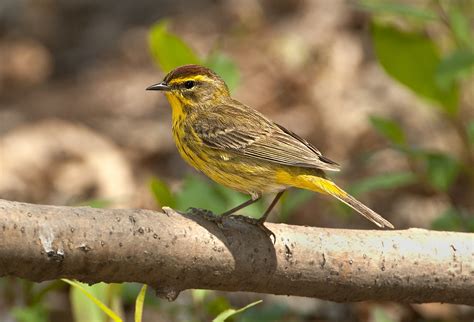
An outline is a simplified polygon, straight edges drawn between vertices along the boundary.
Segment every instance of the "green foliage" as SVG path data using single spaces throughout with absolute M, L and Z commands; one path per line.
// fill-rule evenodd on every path
M 147 288 L 147 286 L 148 285 L 144 284 L 141 289 L 136 299 L 135 308 L 135 312 L 134 317 L 135 322 L 140 322 L 142 321 L 143 311 L 144 302 Z
M 182 39 L 168 31 L 168 22 L 165 20 L 157 23 L 152 26 L 149 33 L 149 46 L 152 57 L 161 70 L 166 73 L 177 67 L 188 64 L 197 64 L 204 65 L 212 69 L 225 80 L 230 90 L 235 89 L 239 81 L 239 73 L 236 64 L 227 56 L 217 51 L 213 52 L 205 58 L 200 58 L 191 47 L 186 44 Z
M 113 201 L 109 199 L 98 198 L 96 199 L 90 199 L 83 202 L 81 202 L 75 206 L 85 206 L 93 208 L 106 208 L 112 205 Z
M 443 58 L 438 67 L 436 73 L 436 81 L 439 86 L 444 89 L 447 89 L 453 86 L 454 82 L 458 80 L 463 76 L 469 73 L 474 65 L 474 54 L 471 50 L 465 49 L 458 49 L 449 55 Z
M 461 231 L 474 232 L 474 217 L 467 214 L 464 215 L 454 208 L 449 208 L 439 216 L 436 220 L 432 222 L 431 228 L 437 230 L 457 231 Z
M 370 0 L 372 1 L 365 0 L 358 3 L 361 9 L 370 11 L 374 13 L 383 14 L 388 14 L 401 15 L 406 17 L 410 17 L 423 20 L 432 20 L 437 19 L 437 14 L 431 10 L 426 8 L 421 8 L 403 3 L 384 1 L 376 0 L 378 1 Z
M 460 47 L 467 47 L 474 48 L 473 37 L 468 17 L 466 15 L 454 2 L 449 8 L 448 17 L 449 15 L 449 24 L 455 38 L 455 39 Z
M 258 300 L 258 301 L 253 302 L 242 308 L 238 309 L 228 309 L 222 312 L 214 319 L 213 318 L 213 322 L 223 322 L 227 320 L 228 318 L 240 313 L 262 302 L 262 300 Z
M 449 155 L 440 153 L 432 152 L 422 152 L 421 157 L 426 163 L 427 178 L 432 186 L 438 190 L 445 191 L 449 189 L 457 177 L 461 169 L 459 162 L 453 157 Z
M 149 45 L 152 56 L 161 69 L 166 73 L 179 66 L 189 64 L 200 64 L 200 60 L 191 48 L 181 39 L 167 30 L 168 23 L 166 20 L 157 23 L 152 26 L 149 35 Z
M 398 152 L 405 156 L 412 172 L 398 173 L 384 177 L 368 178 L 353 188 L 356 194 L 385 187 L 399 187 L 408 184 L 428 185 L 439 193 L 451 195 L 457 191 L 451 187 L 458 182 L 464 185 L 462 189 L 472 189 L 474 182 L 471 157 L 474 153 L 474 121 L 465 122 L 459 112 L 461 92 L 469 82 L 465 82 L 474 75 L 474 53 L 473 30 L 470 22 L 474 13 L 472 5 L 469 1 L 434 1 L 421 4 L 414 2 L 397 3 L 386 1 L 360 0 L 360 7 L 375 14 L 371 26 L 373 46 L 379 62 L 388 75 L 410 89 L 419 96 L 427 99 L 440 108 L 446 124 L 451 126 L 463 144 L 459 157 L 437 151 L 429 151 L 408 145 L 403 129 L 393 121 L 371 117 L 372 126 L 393 144 Z M 456 204 L 456 198 L 450 198 L 453 202 L 451 210 L 442 215 L 433 225 L 439 228 L 461 230 L 462 224 L 466 225 L 460 214 L 452 209 L 460 208 Z M 460 175 L 464 175 L 467 180 L 457 181 Z M 425 32 L 430 30 L 437 30 L 436 34 Z M 462 101 L 469 108 L 470 103 Z M 466 123 L 466 128 L 459 126 Z M 391 25 L 386 22 L 397 22 Z M 388 15 L 395 16 L 388 19 Z
M 176 196 L 177 203 L 176 204 L 177 208 L 184 211 L 190 207 L 202 208 L 211 210 L 217 214 L 221 213 L 249 199 L 249 196 L 233 191 L 220 185 L 214 183 L 200 176 L 190 176 L 185 177 L 182 188 Z M 264 209 L 262 202 L 260 201 L 245 208 L 245 215 L 253 217 L 258 217 L 263 213 Z
M 396 321 L 392 318 L 390 316 L 387 312 L 387 311 L 383 309 L 384 308 L 378 306 L 373 309 L 371 313 L 371 319 L 369 320 L 376 322 L 394 322 Z
M 314 196 L 313 192 L 306 190 L 294 189 L 290 189 L 283 195 L 280 202 L 281 206 L 279 217 L 281 221 L 286 222 L 291 214 L 304 204 L 310 200 Z
M 234 61 L 224 54 L 219 52 L 214 52 L 209 55 L 205 60 L 204 65 L 210 68 L 224 79 L 230 90 L 235 89 L 239 83 L 240 75 L 238 68 Z
M 162 181 L 155 177 L 152 177 L 149 185 L 156 202 L 161 207 L 167 206 L 172 208 L 176 208 L 176 199 L 173 195 L 168 185 Z
M 441 62 L 439 51 L 433 41 L 429 38 L 418 32 L 408 32 L 402 31 L 394 27 L 381 24 L 377 22 L 372 22 L 372 33 L 375 52 L 380 63 L 386 72 L 395 79 L 409 88 L 420 96 L 427 98 L 436 103 L 446 112 L 450 115 L 455 115 L 458 110 L 458 87 L 454 84 L 446 89 L 441 88 L 436 81 L 436 73 Z
M 472 121 L 470 121 L 467 125 L 466 130 L 470 144 L 473 146 L 474 146 L 474 120 Z
M 16 321 L 21 322 L 45 322 L 49 321 L 48 313 L 45 307 L 40 303 L 34 305 L 23 307 L 14 307 L 11 312 L 12 316 L 14 317 Z
M 380 134 L 386 138 L 392 143 L 396 145 L 402 145 L 406 144 L 406 139 L 405 134 L 403 130 L 398 123 L 395 122 L 395 121 L 380 117 L 375 116 L 371 116 L 370 121 L 372 125 Z
M 122 319 L 106 305 L 104 303 L 107 298 L 107 290 L 110 286 L 110 284 L 101 283 L 91 286 L 79 282 L 66 279 L 61 280 L 71 285 L 71 291 L 70 296 L 73 310 L 74 320 L 76 322 L 90 322 L 88 321 L 106 322 L 107 320 L 106 315 L 115 322 L 122 322 Z
M 352 185 L 349 189 L 352 194 L 357 196 L 371 191 L 378 191 L 382 189 L 392 189 L 399 188 L 416 183 L 418 179 L 414 173 L 406 171 L 402 171 L 400 172 L 395 172 L 372 176 L 362 180 Z

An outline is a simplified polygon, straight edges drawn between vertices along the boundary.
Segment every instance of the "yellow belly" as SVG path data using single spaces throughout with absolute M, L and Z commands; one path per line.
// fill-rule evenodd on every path
M 259 196 L 263 194 L 280 191 L 288 186 L 277 181 L 277 174 L 279 167 L 272 163 L 240 156 L 236 154 L 213 149 L 205 146 L 197 140 L 191 140 L 184 136 L 184 132 L 174 129 L 173 134 L 174 139 L 179 152 L 183 159 L 189 164 L 216 182 L 235 190 L 255 196 Z

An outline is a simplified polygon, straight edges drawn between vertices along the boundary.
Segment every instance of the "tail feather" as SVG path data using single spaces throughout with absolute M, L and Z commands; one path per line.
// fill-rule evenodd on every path
M 360 214 L 375 224 L 380 227 L 388 227 L 393 229 L 394 227 L 391 223 L 356 199 L 340 188 L 334 183 L 329 180 L 320 177 L 314 176 L 306 176 L 305 180 L 307 183 L 311 183 L 310 185 L 306 184 L 300 187 L 307 189 L 328 194 L 336 198 L 349 206 L 355 210 Z
M 345 196 L 329 193 L 333 196 L 346 204 L 355 210 L 360 214 L 381 228 L 386 227 L 394 229 L 394 226 L 388 221 L 371 209 L 366 206 L 362 203 L 347 193 L 345 192 Z

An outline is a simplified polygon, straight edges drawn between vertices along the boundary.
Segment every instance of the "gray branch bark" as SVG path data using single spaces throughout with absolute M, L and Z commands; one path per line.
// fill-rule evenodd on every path
M 275 244 L 258 228 L 236 219 L 225 220 L 223 229 L 215 224 L 197 216 L 180 214 L 168 209 L 163 213 L 145 210 L 76 208 L 36 205 L 0 200 L 0 276 L 11 275 L 38 282 L 65 277 L 90 283 L 101 282 L 141 282 L 154 287 L 159 295 L 172 300 L 183 290 L 193 288 L 233 291 L 245 291 L 313 297 L 336 301 L 386 300 L 415 303 L 442 302 L 474 305 L 474 234 L 430 231 L 421 229 L 388 231 L 331 229 L 273 224 L 265 224 L 277 235 Z

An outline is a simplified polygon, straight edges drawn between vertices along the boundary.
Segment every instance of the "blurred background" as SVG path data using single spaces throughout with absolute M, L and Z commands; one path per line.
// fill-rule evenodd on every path
M 238 204 L 247 197 L 216 185 L 187 166 L 178 155 L 171 137 L 171 112 L 164 96 L 144 89 L 161 80 L 170 69 L 185 63 L 201 63 L 214 69 L 227 81 L 235 97 L 312 142 L 327 156 L 341 164 L 343 169 L 332 178 L 401 229 L 411 227 L 474 232 L 474 2 L 470 0 L 353 1 L 339 0 L 183 1 L 1 0 L 0 5 L 0 198 L 36 203 L 74 206 L 159 208 L 166 205 L 185 211 L 190 206 L 212 209 L 217 213 Z M 196 290 L 184 292 L 173 304 L 156 298 L 151 292 L 146 298 L 143 321 L 209 321 L 230 307 L 239 308 L 262 298 L 263 302 L 231 318 L 235 321 L 472 321 L 474 312 L 470 307 L 438 304 L 415 305 L 367 302 L 350 304 L 339 304 L 315 299 Z M 36 284 L 4 276 L 0 281 L 0 321 L 107 321 L 106 315 L 76 288 L 59 281 Z M 276 222 L 327 227 L 373 229 L 370 223 L 336 201 L 303 191 L 290 191 L 270 219 Z M 100 284 L 83 287 L 129 321 L 133 320 L 133 308 L 140 284 L 106 285 Z M 271 197 L 245 211 L 249 216 L 259 216 Z

